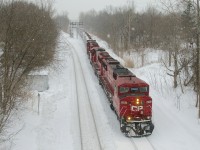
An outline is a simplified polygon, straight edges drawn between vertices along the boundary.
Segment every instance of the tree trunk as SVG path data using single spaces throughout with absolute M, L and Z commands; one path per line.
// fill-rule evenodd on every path
M 2 89 L 2 84 L 0 82 L 0 105 L 2 105 L 3 94 L 1 93 L 3 92 Z
M 174 70 L 175 68 L 174 73 L 174 87 L 175 89 L 178 85 L 177 79 L 178 77 L 179 72 L 178 67 L 178 59 L 177 61 L 178 57 L 177 59 L 178 56 L 177 52 L 178 54 L 177 50 L 178 51 L 176 48 L 174 55 Z
M 178 85 L 177 80 L 178 74 L 175 70 L 174 75 L 174 87 L 175 89 Z
M 169 56 L 168 55 L 169 59 L 169 68 L 171 66 L 171 62 L 172 58 L 171 60 L 172 55 L 171 50 L 168 51 L 169 53 L 168 52 Z
M 199 81 L 200 81 L 199 77 L 200 73 L 200 68 L 199 70 L 200 64 L 199 65 L 200 61 L 200 55 L 199 57 L 200 54 L 199 49 L 200 51 L 199 46 L 199 0 L 197 0 L 197 40 L 196 38 L 197 42 L 196 40 L 197 44 L 197 87 L 198 99 L 197 100 L 199 104 L 199 113 L 198 117 L 200 120 L 200 98 L 199 100 L 200 92 L 200 85 Z

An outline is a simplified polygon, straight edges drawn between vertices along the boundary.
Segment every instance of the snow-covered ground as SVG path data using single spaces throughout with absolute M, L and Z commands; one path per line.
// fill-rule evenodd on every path
M 188 89 L 182 94 L 179 88 L 176 90 L 172 89 L 172 78 L 166 75 L 164 67 L 159 64 L 160 52 L 151 50 L 146 57 L 146 62 L 143 68 L 139 63 L 136 69 L 131 69 L 136 75 L 149 83 L 151 89 L 150 94 L 153 99 L 153 120 L 155 127 L 153 134 L 146 138 L 127 138 L 119 131 L 119 123 L 109 106 L 105 95 L 98 82 L 87 57 L 84 42 L 79 38 L 70 38 L 68 34 L 61 32 L 59 43 L 57 50 L 57 60 L 59 60 L 56 65 L 48 69 L 49 75 L 49 90 L 39 93 L 35 91 L 26 103 L 24 104 L 23 109 L 17 111 L 10 124 L 9 132 L 17 134 L 10 137 L 8 141 L 0 145 L 0 150 L 96 150 L 100 149 L 105 150 L 169 150 L 199 150 L 200 144 L 200 125 L 197 118 L 197 109 L 194 109 L 195 99 L 195 95 L 192 90 Z M 123 63 L 123 60 L 117 57 L 107 46 L 105 42 L 97 39 L 100 45 L 108 50 L 111 55 L 119 60 Z M 38 93 L 40 97 L 40 105 L 38 113 Z M 131 55 L 133 58 L 136 54 Z

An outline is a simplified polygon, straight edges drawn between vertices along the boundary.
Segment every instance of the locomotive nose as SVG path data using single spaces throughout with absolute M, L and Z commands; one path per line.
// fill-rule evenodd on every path
M 129 122 L 135 120 L 150 120 L 151 118 L 151 109 L 152 107 L 151 98 L 147 96 L 145 97 L 139 97 L 127 96 L 129 97 L 122 98 L 121 101 L 121 109 L 120 109 L 122 113 L 121 115 L 125 117 L 128 123 Z

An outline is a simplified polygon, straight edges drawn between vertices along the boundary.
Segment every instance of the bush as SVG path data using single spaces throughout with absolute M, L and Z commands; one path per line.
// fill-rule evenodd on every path
M 130 58 L 124 58 L 124 63 L 125 61 L 124 67 L 130 68 L 134 68 L 134 63 L 132 59 Z

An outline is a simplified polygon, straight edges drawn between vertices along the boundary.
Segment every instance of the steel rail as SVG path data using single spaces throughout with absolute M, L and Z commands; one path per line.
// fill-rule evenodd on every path
M 95 124 L 97 124 L 94 116 L 94 112 L 93 108 L 91 104 L 91 99 L 89 95 L 88 88 L 86 83 L 85 76 L 83 72 L 82 66 L 80 62 L 79 56 L 78 56 L 74 47 L 68 42 L 68 43 L 70 46 L 72 50 L 72 55 L 74 64 L 73 64 L 75 69 L 74 69 L 76 77 L 76 84 L 77 100 L 78 106 L 79 120 L 81 141 L 81 150 L 84 150 L 83 136 L 82 131 L 83 130 L 81 126 L 80 107 L 80 99 L 79 92 L 77 87 L 81 85 L 78 85 L 77 80 L 78 76 L 80 76 L 80 75 L 79 73 L 78 75 L 76 70 L 77 70 L 75 62 L 76 63 L 80 66 L 80 70 L 83 77 L 83 82 L 86 88 L 85 87 L 88 103 L 89 101 L 89 106 L 92 117 L 92 119 L 94 123 L 95 130 L 97 137 L 96 137 L 98 141 L 99 149 L 102 150 L 103 150 L 102 147 L 100 140 L 99 134 L 97 129 L 97 125 Z M 77 61 L 74 60 L 77 59 Z

